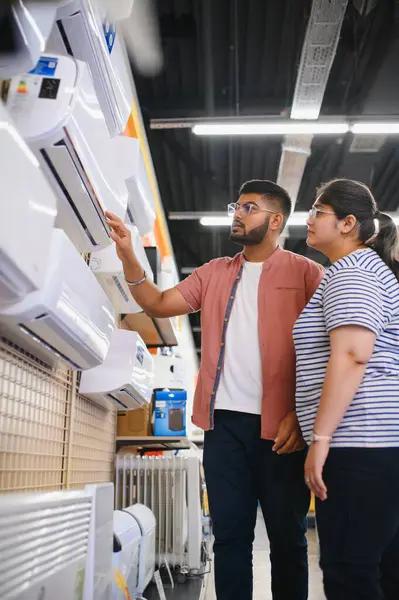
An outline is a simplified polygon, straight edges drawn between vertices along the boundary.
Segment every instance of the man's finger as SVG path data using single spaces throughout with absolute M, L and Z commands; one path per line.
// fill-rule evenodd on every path
M 294 450 L 297 441 L 297 437 L 296 432 L 292 432 L 290 436 L 286 442 L 278 449 L 277 453 L 279 454 L 283 454 L 292 453 Z

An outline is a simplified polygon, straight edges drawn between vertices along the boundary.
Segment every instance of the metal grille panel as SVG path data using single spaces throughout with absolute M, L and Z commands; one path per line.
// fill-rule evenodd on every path
M 65 442 L 69 425 L 69 415 L 71 392 L 71 374 L 63 367 L 52 370 L 3 339 L 0 344 L 0 491 L 32 491 L 60 489 L 65 486 L 65 475 L 66 463 Z

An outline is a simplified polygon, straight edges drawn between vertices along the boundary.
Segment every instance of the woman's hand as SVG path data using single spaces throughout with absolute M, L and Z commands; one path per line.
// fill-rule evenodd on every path
M 135 259 L 132 244 L 131 232 L 119 217 L 113 213 L 106 211 L 105 214 L 107 221 L 112 230 L 110 234 L 111 239 L 115 242 L 117 254 L 122 263 Z
M 305 482 L 318 498 L 323 501 L 327 499 L 327 488 L 323 480 L 323 469 L 329 453 L 329 441 L 318 441 L 311 443 L 305 464 Z

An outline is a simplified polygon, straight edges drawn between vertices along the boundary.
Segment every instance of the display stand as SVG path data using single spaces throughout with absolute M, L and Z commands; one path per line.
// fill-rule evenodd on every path
M 118 453 L 121 448 L 129 446 L 135 446 L 142 453 L 153 451 L 166 451 L 168 450 L 173 451 L 193 448 L 194 444 L 185 437 L 172 437 L 150 436 L 137 437 L 135 436 L 120 436 L 116 438 L 116 452 Z

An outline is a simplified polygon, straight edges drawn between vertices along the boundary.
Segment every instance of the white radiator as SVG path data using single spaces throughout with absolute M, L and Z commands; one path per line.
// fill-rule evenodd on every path
M 159 567 L 166 562 L 174 569 L 178 567 L 184 572 L 194 572 L 201 569 L 202 529 L 200 463 L 197 457 L 143 457 L 127 454 L 116 458 L 115 508 L 122 509 L 136 503 L 144 504 L 152 510 L 156 517 L 157 525 L 156 560 Z

